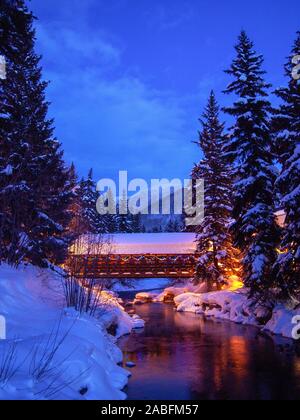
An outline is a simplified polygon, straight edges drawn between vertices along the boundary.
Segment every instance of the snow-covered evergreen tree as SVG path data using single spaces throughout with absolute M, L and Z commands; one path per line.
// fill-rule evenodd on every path
M 293 46 L 291 53 L 285 66 L 285 75 L 288 79 L 288 86 L 277 89 L 275 93 L 282 101 L 282 102 L 278 109 L 274 109 L 273 128 L 275 136 L 276 152 L 280 163 L 285 169 L 287 165 L 287 161 L 293 155 L 296 143 L 299 142 L 299 99 L 300 81 L 294 79 L 292 73 L 295 66 L 292 61 L 294 57 L 300 55 L 300 32 L 298 32 L 297 37 Z
M 134 233 L 142 233 L 143 229 L 141 214 L 139 213 L 135 215 L 131 215 L 131 232 Z
M 164 232 L 171 233 L 175 231 L 174 228 L 174 223 L 172 219 L 170 219 L 166 226 L 164 230 L 166 231 Z
M 70 169 L 70 179 L 72 183 L 73 187 L 73 199 L 70 205 L 70 211 L 72 216 L 68 228 L 68 234 L 73 242 L 76 239 L 82 234 L 83 234 L 82 230 L 81 221 L 82 205 L 79 192 L 80 188 L 80 184 L 79 184 L 75 166 L 72 162 Z
M 108 214 L 103 216 L 102 222 L 103 228 L 103 232 L 112 234 L 118 232 L 118 217 L 116 213 L 117 204 L 116 203 L 116 198 L 113 193 L 111 189 L 109 189 L 108 192 L 108 202 L 110 203 L 109 212 Z
M 295 80 L 292 75 L 294 65 L 292 62 L 293 57 L 300 56 L 300 32 L 298 32 L 296 40 L 292 49 L 291 54 L 285 67 L 285 72 L 288 79 L 288 83 L 287 87 L 276 90 L 277 96 L 283 101 L 278 110 L 275 110 L 275 116 L 273 121 L 274 130 L 276 137 L 276 143 L 279 154 L 279 160 L 282 166 L 282 170 L 276 184 L 278 190 L 280 195 L 282 208 L 286 211 L 286 226 L 283 231 L 283 236 L 281 244 L 281 252 L 275 265 L 274 275 L 277 275 L 277 283 L 281 290 L 284 297 L 299 295 L 300 289 L 300 215 L 299 211 L 300 207 L 300 80 Z
M 128 212 L 128 201 L 126 197 L 126 193 L 124 192 L 123 192 L 121 197 L 120 198 L 118 206 L 117 222 L 118 230 L 119 233 L 133 233 L 132 220 L 129 213 Z
M 155 226 L 152 230 L 152 233 L 162 233 L 163 231 L 163 229 L 161 225 L 159 225 Z
M 82 179 L 80 183 L 80 187 L 78 190 L 78 194 L 80 202 L 81 211 L 80 222 L 81 225 L 80 230 L 82 234 L 85 233 L 95 234 L 108 233 L 107 228 L 105 221 L 105 217 L 98 214 L 96 206 L 98 195 L 96 189 L 96 184 L 93 179 L 93 171 L 94 170 L 90 169 L 87 179 Z
M 170 233 L 182 232 L 184 229 L 183 215 L 179 220 L 179 216 L 174 217 L 176 218 L 171 218 L 164 228 L 164 231 Z
M 251 291 L 251 296 L 263 297 L 273 283 L 271 269 L 276 258 L 276 249 L 278 237 L 278 228 L 275 221 L 274 212 L 274 185 L 277 173 L 273 163 L 272 144 L 270 129 L 270 104 L 267 99 L 270 86 L 265 81 L 263 77 L 265 73 L 262 68 L 263 58 L 254 51 L 254 46 L 244 31 L 240 35 L 236 50 L 237 54 L 229 70 L 226 71 L 233 79 L 224 93 L 235 94 L 238 98 L 232 107 L 224 110 L 236 119 L 227 147 L 227 156 L 230 162 L 235 164 L 234 206 L 233 215 L 235 221 L 233 228 L 235 239 L 235 244 L 243 253 L 245 284 Z
M 49 260 L 56 262 L 63 260 L 67 247 L 67 242 L 64 234 L 70 218 L 69 207 L 72 196 L 72 186 L 69 177 L 69 168 L 65 167 L 59 142 L 53 136 L 53 121 L 48 119 L 48 104 L 45 98 L 46 83 L 42 81 L 42 71 L 40 65 L 40 58 L 35 52 L 35 32 L 33 28 L 34 17 L 28 10 L 23 0 L 1 0 L 0 17 L 0 54 L 5 58 L 7 78 L 0 80 L 0 139 L 1 145 L 0 168 L 0 233 L 1 257 L 12 263 L 17 264 L 24 259 L 43 266 L 47 265 Z
M 198 250 L 200 256 L 197 268 L 196 282 L 207 282 L 208 288 L 211 290 L 215 288 L 220 290 L 223 285 L 229 283 L 232 276 L 238 276 L 240 269 L 239 253 L 233 246 L 231 233 L 229 228 L 232 221 L 231 216 L 232 208 L 231 204 L 232 186 L 232 174 L 229 166 L 224 158 L 224 142 L 225 138 L 223 132 L 224 126 L 219 119 L 219 108 L 214 93 L 212 92 L 207 106 L 201 120 L 202 130 L 199 134 L 199 145 L 204 155 L 204 157 L 199 164 L 195 166 L 192 175 L 192 179 L 204 179 L 205 183 L 205 216 L 203 222 L 196 229 L 197 234 Z

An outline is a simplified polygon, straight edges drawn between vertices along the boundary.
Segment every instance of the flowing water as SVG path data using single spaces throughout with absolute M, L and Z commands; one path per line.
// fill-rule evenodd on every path
M 231 400 L 242 399 L 300 399 L 300 349 L 292 345 L 292 341 L 274 338 L 262 333 L 257 328 L 241 326 L 230 322 L 218 322 L 214 320 L 205 320 L 202 316 L 185 313 L 177 313 L 172 305 L 158 304 L 153 303 L 135 307 L 136 311 L 147 323 L 144 330 L 134 332 L 120 340 L 119 345 L 124 353 L 124 367 L 129 360 L 137 365 L 131 369 L 132 375 L 126 390 L 129 400 L 208 400 L 227 399 Z

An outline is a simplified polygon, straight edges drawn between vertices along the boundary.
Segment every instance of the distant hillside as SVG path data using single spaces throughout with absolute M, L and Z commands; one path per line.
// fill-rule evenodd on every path
M 170 210 L 171 210 L 169 215 L 165 215 L 161 214 L 157 215 L 152 215 L 151 212 L 152 203 L 151 198 L 151 190 L 149 193 L 149 200 L 148 215 L 141 215 L 142 224 L 143 224 L 147 232 L 162 231 L 177 232 L 184 231 L 185 229 L 184 219 L 183 215 L 175 214 L 174 209 L 174 197 L 175 193 L 173 191 L 171 194 L 170 201 L 171 205 Z M 160 212 L 162 213 L 163 196 L 162 197 L 162 193 L 160 198 L 159 203 Z M 183 207 L 183 200 L 182 205 Z

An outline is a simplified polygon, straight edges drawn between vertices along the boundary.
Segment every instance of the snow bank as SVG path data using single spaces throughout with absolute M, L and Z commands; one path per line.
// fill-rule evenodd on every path
M 184 294 L 191 292 L 196 293 L 203 293 L 207 292 L 207 288 L 206 284 L 194 285 L 192 280 L 191 279 L 187 280 L 183 280 L 179 282 L 180 286 L 172 286 L 165 289 L 160 293 L 155 292 L 152 288 L 149 292 L 146 291 L 137 293 L 134 300 L 133 304 L 145 304 L 155 302 L 173 303 L 175 297 Z M 171 281 L 169 279 L 169 284 Z
M 99 308 L 95 316 L 100 319 L 106 329 L 110 329 L 112 327 L 116 327 L 116 338 L 119 338 L 124 335 L 130 334 L 132 330 L 137 329 L 143 328 L 145 326 L 145 322 L 137 316 L 133 317 L 126 313 L 124 309 L 120 303 L 121 300 L 117 298 L 113 292 L 109 292 L 105 291 L 99 300 Z
M 107 333 L 106 326 L 113 322 L 117 323 L 118 335 L 129 332 L 142 324 L 141 320 L 131 318 L 124 311 L 122 307 L 113 302 L 107 313 L 103 307 L 99 310 L 98 319 L 80 315 L 72 309 L 63 309 L 63 300 L 60 276 L 48 270 L 41 270 L 31 267 L 23 267 L 17 271 L 3 264 L 0 268 L 0 314 L 6 318 L 7 340 L 0 339 L 0 399 L 59 399 L 118 400 L 127 398 L 122 390 L 127 384 L 129 373 L 117 365 L 122 361 L 122 353 L 116 345 L 116 339 Z M 8 354 L 13 354 L 9 375 L 1 374 L 1 370 Z
M 250 320 L 249 315 L 250 314 L 248 301 L 246 295 L 242 292 L 237 292 L 224 291 L 220 292 L 214 292 L 201 294 L 193 293 L 188 293 L 180 295 L 175 298 L 175 303 L 179 312 L 192 312 L 198 314 L 204 314 L 209 317 L 216 317 L 214 318 L 229 320 L 234 322 L 247 324 L 250 323 L 254 323 L 254 320 Z
M 274 310 L 271 320 L 267 323 L 264 329 L 273 332 L 274 334 L 281 335 L 288 338 L 292 338 L 292 329 L 294 326 L 292 321 L 295 316 L 300 315 L 300 308 L 294 311 L 288 309 L 282 305 L 278 305 Z
M 268 308 L 253 304 L 247 297 L 247 291 L 243 289 L 236 291 L 226 291 L 206 293 L 202 294 L 196 293 L 186 293 L 179 295 L 174 299 L 178 312 L 191 312 L 196 314 L 200 314 L 218 319 L 226 320 L 245 325 L 252 325 L 260 327 L 264 330 L 288 338 L 292 338 L 292 334 L 293 326 L 292 321 L 293 317 L 300 314 L 300 309 L 292 311 L 281 305 L 276 306 L 272 311 Z

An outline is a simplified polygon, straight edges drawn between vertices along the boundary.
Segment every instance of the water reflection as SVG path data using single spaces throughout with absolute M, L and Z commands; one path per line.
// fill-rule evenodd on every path
M 257 328 L 240 326 L 232 323 L 206 320 L 197 315 L 176 313 L 171 305 L 151 304 L 136 308 L 137 312 L 146 322 L 146 328 L 120 340 L 120 346 L 124 353 L 125 362 L 129 360 L 136 363 L 127 391 L 129 399 L 164 399 L 168 400 L 177 399 L 293 399 L 300 399 L 300 357 L 285 347 L 288 341 L 282 340 L 276 342 L 269 337 L 261 334 Z

